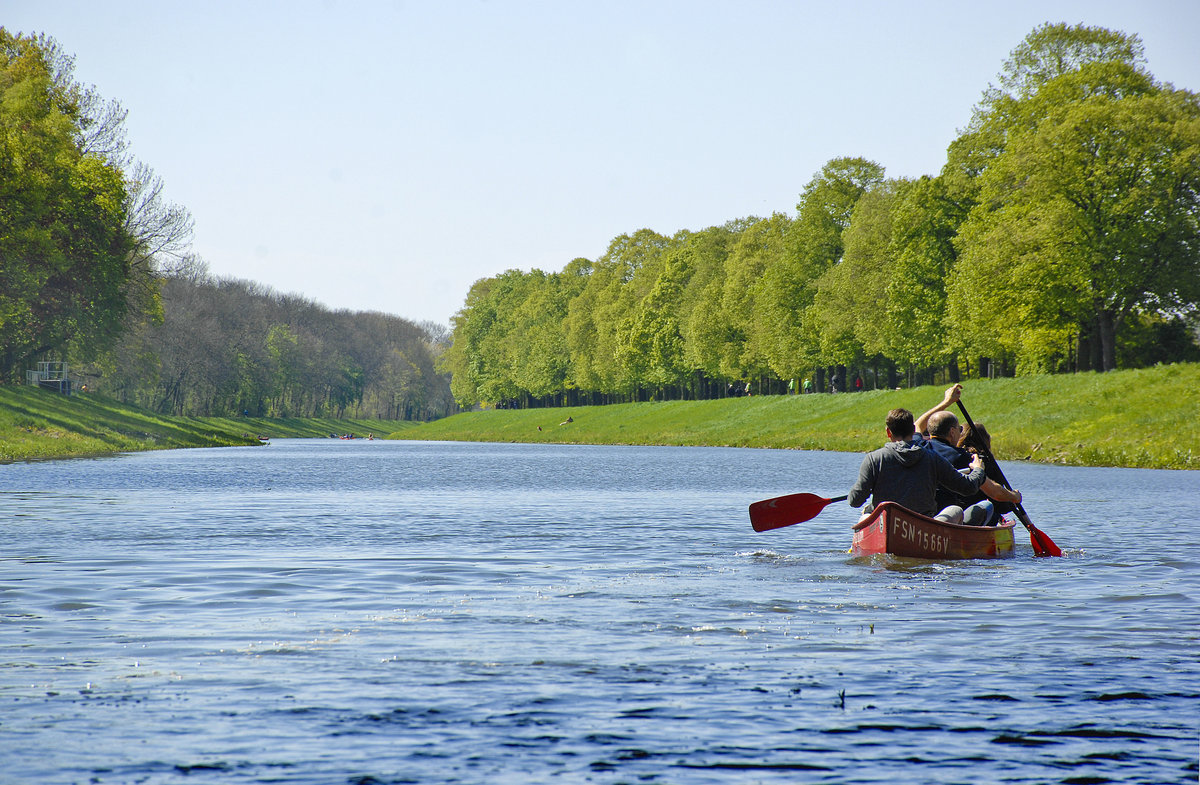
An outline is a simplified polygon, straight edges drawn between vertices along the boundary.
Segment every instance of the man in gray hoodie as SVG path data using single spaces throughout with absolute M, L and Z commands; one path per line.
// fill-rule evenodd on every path
M 892 409 L 886 421 L 887 444 L 865 456 L 860 467 L 858 480 L 848 494 L 849 505 L 859 507 L 871 496 L 869 511 L 883 501 L 893 501 L 916 513 L 954 523 L 962 523 L 963 511 L 958 505 L 939 510 L 936 501 L 936 490 L 940 485 L 961 496 L 974 496 L 985 478 L 983 459 L 977 455 L 973 456 L 966 474 L 960 473 L 943 457 L 912 442 L 915 432 L 913 414 L 905 409 Z

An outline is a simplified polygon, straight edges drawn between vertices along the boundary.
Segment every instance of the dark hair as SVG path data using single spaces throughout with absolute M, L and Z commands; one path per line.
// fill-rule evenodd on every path
M 939 411 L 930 416 L 927 422 L 930 435 L 937 437 L 948 437 L 952 429 L 958 424 L 958 420 L 951 412 L 945 411 Z
M 982 423 L 975 423 L 973 429 L 970 423 L 965 428 L 960 438 L 958 446 L 964 448 L 969 448 L 973 447 L 982 452 L 990 452 L 991 446 L 991 440 L 990 435 Z
M 890 411 L 885 422 L 887 428 L 895 438 L 904 439 L 914 436 L 915 430 L 913 414 L 908 410 L 901 408 L 897 408 Z

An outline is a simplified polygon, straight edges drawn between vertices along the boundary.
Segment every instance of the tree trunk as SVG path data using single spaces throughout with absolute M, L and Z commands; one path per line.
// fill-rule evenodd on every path
M 1076 371 L 1086 372 L 1092 370 L 1092 352 L 1093 348 L 1092 331 L 1081 325 L 1077 338 Z
M 1113 313 L 1109 310 L 1099 310 L 1097 324 L 1100 342 L 1101 362 L 1100 370 L 1105 372 L 1115 370 L 1115 345 L 1116 323 Z

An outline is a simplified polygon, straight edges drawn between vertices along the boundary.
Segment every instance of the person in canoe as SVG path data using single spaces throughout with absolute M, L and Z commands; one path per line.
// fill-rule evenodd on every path
M 847 495 L 851 507 L 861 507 L 870 497 L 871 503 L 864 512 L 868 514 L 883 501 L 892 501 L 916 513 L 952 523 L 962 523 L 963 507 L 956 505 L 938 508 L 936 492 L 939 487 L 945 487 L 961 496 L 968 496 L 977 492 L 985 477 L 984 462 L 979 456 L 973 456 L 966 474 L 960 473 L 946 459 L 914 440 L 915 428 L 912 412 L 901 408 L 890 411 L 884 423 L 888 441 L 884 446 L 866 455 L 861 464 L 858 479 Z
M 973 505 L 990 499 L 994 510 L 992 516 L 985 525 L 997 525 L 1003 515 L 1015 512 L 1016 506 L 1022 503 L 1023 497 L 1019 490 L 1005 487 L 1003 478 L 994 462 L 985 460 L 985 470 L 987 477 L 977 496 L 966 500 Z M 982 423 L 975 423 L 973 430 L 970 425 L 963 427 L 958 446 L 964 449 L 982 454 L 991 454 L 991 442 L 990 435 Z
M 942 456 L 961 472 L 966 471 L 974 454 L 961 443 L 964 431 L 955 415 L 947 409 L 961 399 L 962 385 L 956 384 L 946 390 L 943 401 L 916 419 L 915 426 L 918 436 L 924 447 Z M 995 503 L 1004 503 L 1008 509 L 1021 502 L 1020 491 L 1008 489 L 991 477 L 987 477 L 985 467 L 985 480 L 976 492 L 964 495 L 939 486 L 936 496 L 938 505 L 943 508 L 952 505 L 961 506 L 964 510 L 963 524 L 971 525 L 992 525 L 998 522 L 999 516 Z

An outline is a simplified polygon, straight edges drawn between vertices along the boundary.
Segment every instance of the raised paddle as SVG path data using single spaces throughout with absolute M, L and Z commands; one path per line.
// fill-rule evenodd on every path
M 1014 504 L 1017 517 L 1030 533 L 1031 543 L 1036 556 L 1062 556 L 1062 551 L 1051 539 L 1048 535 L 1038 529 L 1032 522 L 1021 504 Z M 990 463 L 1003 486 L 1011 490 L 1011 486 L 1005 477 L 998 463 L 983 440 L 979 440 L 976 445 L 981 450 L 986 461 Z M 973 431 L 978 431 L 965 407 L 960 400 L 957 404 L 964 418 Z
M 809 520 L 817 515 L 830 503 L 846 500 L 846 495 L 830 499 L 809 493 L 798 493 L 754 502 L 749 507 L 749 513 L 753 529 L 758 532 L 784 527 Z

